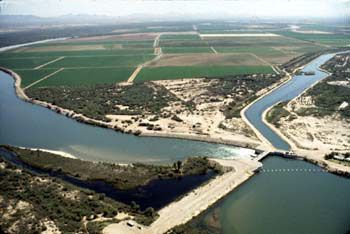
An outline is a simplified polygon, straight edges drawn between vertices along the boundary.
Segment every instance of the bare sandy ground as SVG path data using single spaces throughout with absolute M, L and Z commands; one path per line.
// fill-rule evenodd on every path
M 214 102 L 207 101 L 212 97 L 208 97 L 205 93 L 212 84 L 217 81 L 213 80 L 209 82 L 204 82 L 203 79 L 183 79 L 181 80 L 173 80 L 155 81 L 156 85 L 161 85 L 167 89 L 181 100 L 186 101 L 192 100 L 196 106 L 194 111 L 188 109 L 178 102 L 171 103 L 169 107 L 163 109 L 162 111 L 170 112 L 179 117 L 183 121 L 177 121 L 171 118 L 164 118 L 160 116 L 154 121 L 155 115 L 146 115 L 142 116 L 128 115 L 106 115 L 111 120 L 110 124 L 122 129 L 127 132 L 132 132 L 139 131 L 142 136 L 154 136 L 171 137 L 222 143 L 255 148 L 262 144 L 255 135 L 253 131 L 245 124 L 241 118 L 226 119 L 221 110 L 224 106 L 234 98 L 234 96 L 222 97 Z M 148 123 L 154 125 L 158 130 L 150 130 L 145 127 L 139 126 L 141 118 L 143 123 Z M 123 106 L 122 109 L 127 109 L 127 106 Z
M 135 226 L 131 227 L 127 225 L 128 221 L 124 221 L 114 224 L 108 225 L 103 231 L 104 234 L 115 233 L 132 234 L 136 233 L 151 234 L 162 234 L 176 226 L 187 222 L 199 214 L 241 184 L 254 175 L 254 170 L 261 167 L 261 163 L 254 160 L 240 158 L 242 159 L 228 160 L 212 159 L 227 168 L 231 168 L 232 169 L 222 175 L 217 177 L 206 184 L 192 191 L 181 199 L 170 204 L 159 211 L 159 218 L 148 227 L 143 226 L 135 223 Z
M 350 124 L 350 120 L 343 119 L 336 115 L 330 116 L 326 116 L 321 118 L 312 116 L 299 116 L 294 112 L 301 108 L 308 108 L 313 106 L 312 98 L 308 96 L 303 95 L 287 104 L 287 110 L 291 112 L 293 116 L 292 120 L 284 118 L 280 119 L 281 127 L 278 129 L 293 142 L 293 150 L 301 153 L 310 157 L 316 158 L 320 160 L 323 160 L 324 155 L 333 151 L 338 152 L 350 152 L 350 133 L 349 128 Z
M 45 149 L 39 148 L 35 148 L 21 147 L 17 147 L 20 148 L 25 149 L 33 151 L 39 151 L 37 150 L 41 151 L 54 154 L 58 155 L 63 157 L 77 159 L 75 158 L 78 158 L 73 155 L 62 151 L 52 150 Z

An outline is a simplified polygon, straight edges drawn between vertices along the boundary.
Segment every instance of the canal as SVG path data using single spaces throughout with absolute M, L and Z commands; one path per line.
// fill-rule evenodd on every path
M 257 101 L 253 104 L 246 110 L 245 115 L 248 120 L 276 149 L 287 151 L 291 150 L 289 144 L 285 141 L 272 130 L 263 122 L 262 117 L 265 110 L 278 103 L 290 100 L 296 97 L 303 92 L 308 88 L 318 81 L 326 78 L 328 74 L 318 69 L 319 67 L 334 56 L 334 54 L 326 54 L 317 58 L 307 65 L 303 70 L 305 72 L 309 71 L 313 71 L 316 73 L 313 75 L 301 75 L 295 76 L 290 80 L 281 86 L 262 98 Z

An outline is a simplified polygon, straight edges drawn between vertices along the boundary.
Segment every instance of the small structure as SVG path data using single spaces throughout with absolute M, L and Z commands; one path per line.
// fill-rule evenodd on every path
M 341 155 L 335 155 L 333 158 L 340 161 L 344 161 L 345 159 L 345 157 Z

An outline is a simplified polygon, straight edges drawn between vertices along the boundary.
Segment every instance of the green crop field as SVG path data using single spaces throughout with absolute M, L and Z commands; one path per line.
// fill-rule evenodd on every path
M 294 38 L 291 38 L 279 36 L 274 36 L 276 37 L 242 37 L 220 38 L 209 38 L 205 39 L 209 44 L 210 46 L 219 47 L 231 46 L 234 47 L 238 46 L 245 47 L 266 47 L 287 46 L 285 45 L 292 46 L 292 45 L 299 46 L 309 45 L 312 43 L 305 41 L 301 41 Z
M 15 52 L 17 53 L 12 52 L 0 53 L 0 61 L 7 59 L 14 58 L 18 59 L 31 58 L 41 58 L 50 57 L 54 59 L 55 57 L 57 58 L 62 56 L 71 57 L 97 56 L 114 56 L 118 55 L 122 56 L 127 55 L 125 56 L 138 55 L 153 55 L 154 51 L 153 49 L 114 49 L 112 50 L 97 50 L 75 51 L 56 51 L 34 52 Z
M 35 58 L 28 59 L 24 58 L 20 58 L 12 59 L 6 58 L 8 59 L 1 58 L 0 61 L 0 66 L 12 69 L 32 69 L 38 66 L 46 63 L 55 59 L 57 58 L 53 57 L 49 57 L 43 58 L 37 57 Z
M 350 40 L 349 35 L 337 34 L 309 34 L 299 33 L 287 31 L 282 31 L 284 32 L 279 32 L 279 34 L 289 37 L 307 41 L 311 42 L 315 42 L 328 45 L 335 46 L 347 46 L 350 44 Z
M 100 84 L 116 83 L 119 82 L 126 81 L 135 69 L 136 68 L 102 68 L 101 69 L 97 68 L 79 69 L 70 69 L 64 70 L 41 82 L 31 87 L 32 88 L 44 87 L 49 86 L 82 86 L 87 85 L 85 86 Z
M 71 46 L 90 45 L 111 45 L 115 44 L 128 45 L 142 45 L 150 47 L 154 46 L 153 45 L 154 40 L 127 40 L 116 39 L 112 40 L 99 40 L 79 41 L 74 41 L 54 42 L 40 44 L 32 45 L 29 47 L 34 48 L 50 46 L 66 46 L 70 45 Z
M 214 47 L 215 50 L 219 53 L 252 53 L 259 56 L 266 56 L 264 55 L 271 56 L 279 56 L 284 55 L 282 52 L 277 50 L 270 47 Z
M 159 46 L 163 48 L 168 47 L 175 47 L 186 48 L 191 47 L 208 47 L 209 45 L 208 41 L 202 40 L 162 40 L 159 42 Z
M 167 54 L 182 53 L 213 53 L 213 52 L 210 47 L 162 47 L 162 49 L 163 53 Z
M 154 58 L 154 56 L 150 55 L 136 55 L 134 56 L 119 56 L 97 57 L 67 57 L 63 59 L 45 66 L 45 68 L 62 68 L 62 67 L 66 68 L 75 67 L 92 67 L 90 68 L 97 67 L 134 67 L 138 65 Z
M 197 66 L 185 66 L 183 67 L 149 67 L 143 68 L 137 77 L 135 81 L 139 82 L 141 81 L 154 80 L 177 79 L 185 78 L 206 77 L 212 77 L 232 75 L 240 74 L 267 73 L 274 73 L 271 67 L 267 66 L 205 66 L 201 67 Z
M 22 79 L 21 83 L 21 87 L 23 87 L 23 88 L 40 79 L 50 74 L 56 70 L 57 69 L 45 69 L 43 70 L 14 70 Z
M 165 34 L 160 37 L 161 40 L 200 40 L 200 39 L 199 35 L 195 34 L 189 34 L 185 35 L 177 34 Z

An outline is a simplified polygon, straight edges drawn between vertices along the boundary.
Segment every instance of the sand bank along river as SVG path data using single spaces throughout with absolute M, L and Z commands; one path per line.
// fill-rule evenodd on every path
M 80 123 L 40 106 L 31 104 L 20 99 L 16 96 L 14 88 L 14 80 L 6 73 L 0 71 L 0 144 L 8 144 L 16 146 L 35 148 L 40 148 L 63 151 L 83 159 L 90 160 L 121 162 L 135 162 L 135 161 L 156 163 L 167 162 L 191 156 L 201 156 L 224 157 L 247 154 L 250 150 L 218 144 L 212 144 L 203 142 L 184 140 L 163 138 L 145 137 L 138 137 Z

